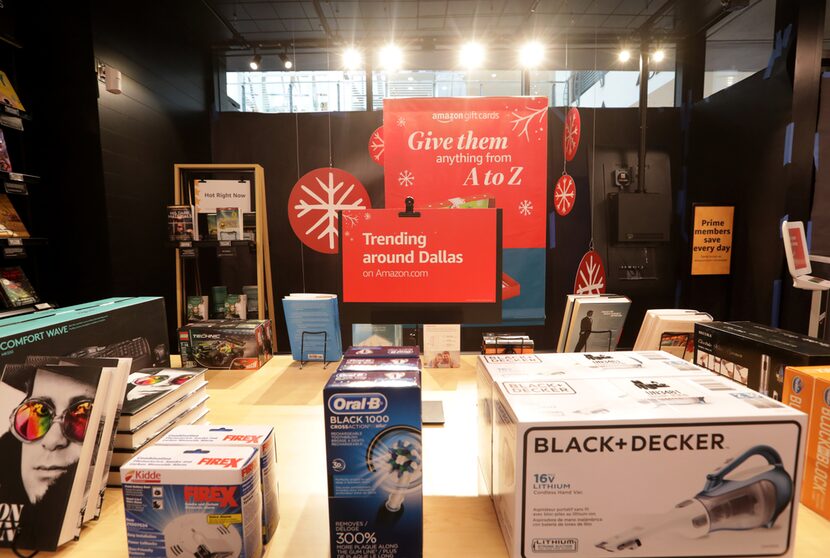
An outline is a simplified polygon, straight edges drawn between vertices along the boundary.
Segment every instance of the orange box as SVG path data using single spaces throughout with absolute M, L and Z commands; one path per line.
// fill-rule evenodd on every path
M 804 475 L 801 494 L 801 502 L 824 517 L 830 519 L 830 453 L 830 366 L 806 366 L 804 367 L 787 367 L 785 373 L 784 388 L 782 401 L 790 406 L 808 414 L 808 420 Z

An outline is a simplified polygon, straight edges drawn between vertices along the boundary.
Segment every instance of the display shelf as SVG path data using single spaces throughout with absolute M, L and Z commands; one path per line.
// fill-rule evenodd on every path
M 0 171 L 0 180 L 30 184 L 38 184 L 41 180 L 39 176 L 16 172 L 12 172 Z
M 0 240 L 0 247 L 13 246 L 44 246 L 48 244 L 48 239 L 43 237 L 2 237 Z
M 180 241 L 172 242 L 168 241 L 167 244 L 169 247 L 176 248 L 204 247 L 237 246 L 243 246 L 256 247 L 256 241 L 252 240 L 194 240 L 192 241 Z
M 258 371 L 208 371 L 209 417 L 211 424 L 267 424 L 275 426 L 280 488 L 280 521 L 274 541 L 266 547 L 264 558 L 325 558 L 329 556 L 326 463 L 322 390 L 331 373 L 319 363 L 308 363 L 302 370 L 288 355 L 274 358 Z M 442 427 L 425 427 L 423 433 L 425 462 L 423 482 L 424 498 L 424 557 L 468 556 L 479 558 L 508 558 L 492 503 L 487 495 L 479 495 L 479 479 L 477 459 L 477 403 L 475 355 L 464 355 L 459 369 L 423 370 L 423 399 L 442 400 L 446 414 L 446 424 Z M 128 557 L 121 489 L 108 489 L 102 518 L 83 529 L 80 541 L 67 544 L 54 556 L 77 558 L 92 556 Z M 830 537 L 830 522 L 800 505 L 794 558 L 825 558 Z M 7 549 L 0 556 L 13 556 Z

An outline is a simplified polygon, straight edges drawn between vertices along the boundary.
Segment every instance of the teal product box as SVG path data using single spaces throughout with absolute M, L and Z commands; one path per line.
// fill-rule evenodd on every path
M 158 297 L 119 297 L 23 315 L 0 320 L 0 369 L 9 364 L 22 364 L 29 355 L 52 356 L 61 356 L 73 358 L 132 358 L 131 371 L 153 367 L 170 367 L 167 322 L 164 300 Z
M 129 558 L 158 558 L 211 557 L 262 558 L 262 495 L 260 486 L 259 453 L 255 447 L 188 447 L 155 445 L 143 451 L 120 467 L 127 533 Z
M 267 425 L 217 425 L 201 424 L 177 426 L 158 440 L 155 445 L 187 446 L 203 448 L 214 446 L 236 446 L 253 447 L 259 450 L 262 496 L 263 543 L 267 544 L 274 536 L 279 519 L 278 499 L 279 495 L 277 472 L 277 457 L 274 428 Z
M 361 371 L 338 370 L 329 380 L 324 389 L 324 395 L 329 505 L 330 558 L 420 558 L 423 554 L 423 520 L 421 418 L 421 375 L 418 369 L 403 370 L 398 367 L 389 367 L 390 359 L 377 359 L 374 366 Z

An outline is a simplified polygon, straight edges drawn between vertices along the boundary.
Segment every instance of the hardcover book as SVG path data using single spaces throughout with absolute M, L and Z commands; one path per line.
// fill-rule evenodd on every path
M 238 240 L 242 239 L 242 223 L 239 208 L 217 208 L 217 228 L 219 240 Z
M 15 308 L 35 304 L 39 302 L 38 296 L 22 269 L 17 266 L 13 267 L 0 269 L 0 296 L 8 308 Z
M 0 103 L 11 107 L 24 112 L 25 110 L 8 77 L 3 71 L 0 71 Z
M 9 418 L 7 428 L 0 439 L 0 506 L 9 511 L 0 546 L 53 551 L 76 536 L 82 511 L 86 505 L 89 471 L 103 433 L 111 370 L 93 366 L 36 366 L 13 365 L 5 367 L 0 384 L 0 405 Z
M 168 238 L 171 242 L 190 241 L 198 239 L 197 226 L 197 222 L 194 218 L 194 208 L 190 205 L 171 205 L 167 206 L 168 218 Z
M 4 135 L 1 129 L 0 131 L 0 171 L 12 172 L 12 167 Z
M 207 383 L 204 379 L 206 368 L 183 368 L 179 369 L 163 368 L 146 368 L 129 374 L 126 394 L 117 430 L 127 432 L 134 431 L 163 411 L 172 403 L 179 401 Z
M 598 295 L 594 297 L 574 299 L 573 311 L 563 352 L 599 352 L 616 350 L 631 303 L 627 297 L 615 295 Z
M 294 361 L 324 361 L 329 362 L 338 361 L 342 356 L 342 347 L 337 296 L 332 294 L 293 293 L 282 299 L 289 339 Z
M 18 214 L 14 208 L 9 197 L 5 194 L 0 194 L 0 237 L 12 237 L 29 238 L 29 234 Z

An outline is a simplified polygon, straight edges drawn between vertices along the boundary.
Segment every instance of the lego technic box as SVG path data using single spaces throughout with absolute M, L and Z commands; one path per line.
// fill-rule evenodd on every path
M 420 371 L 414 370 L 387 369 L 390 359 L 378 359 L 373 370 L 355 371 L 339 371 L 332 376 L 324 390 L 325 422 L 326 434 L 331 558 L 421 558 L 423 545 L 423 512 L 421 436 L 421 396 Z
M 495 382 L 495 419 L 493 439 L 493 502 L 511 558 L 538 558 L 561 554 L 582 558 L 599 558 L 614 554 L 633 557 L 792 557 L 803 467 L 806 415 L 734 382 L 710 374 L 684 377 L 650 377 L 635 373 L 603 378 L 515 379 Z
M 28 355 L 63 356 L 75 358 L 132 358 L 131 371 L 152 367 L 170 367 L 166 316 L 163 298 L 153 297 L 135 297 L 131 298 L 114 298 L 9 318 L 0 327 L 0 366 L 23 363 Z
M 178 337 L 183 366 L 198 366 L 215 369 L 258 370 L 272 357 L 272 336 L 270 320 L 207 320 L 189 324 L 179 329 Z
M 129 558 L 210 557 L 259 558 L 262 554 L 262 508 L 258 449 L 251 447 L 206 447 L 152 446 L 121 466 L 120 470 L 126 520 Z
M 777 400 L 782 400 L 784 375 L 786 366 L 800 366 L 830 364 L 830 344 L 815 338 L 751 322 L 711 322 L 695 324 L 695 342 L 694 361 L 697 365 L 727 377 Z

